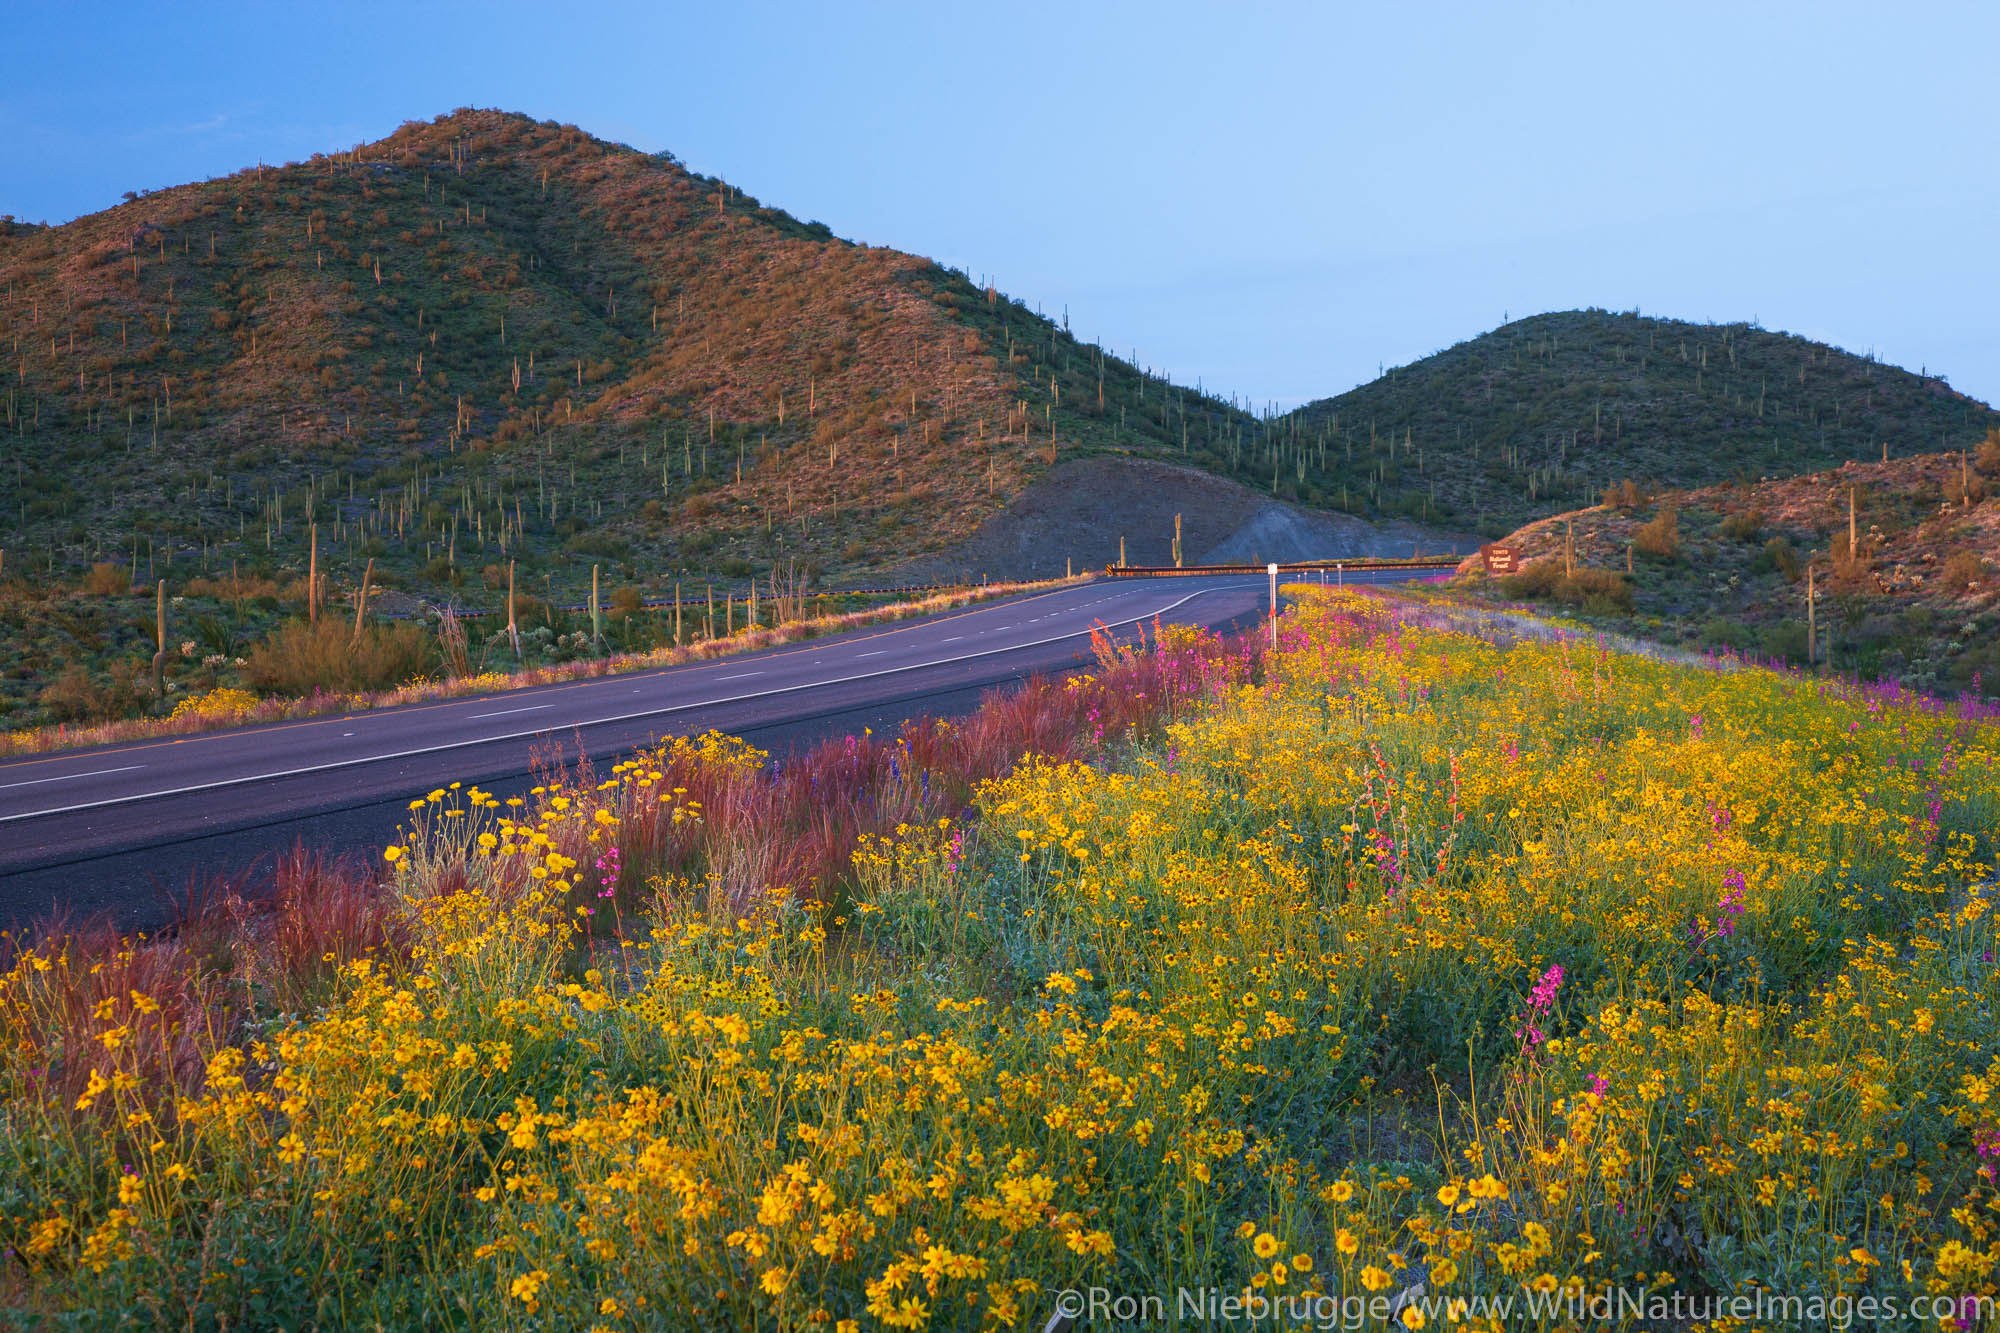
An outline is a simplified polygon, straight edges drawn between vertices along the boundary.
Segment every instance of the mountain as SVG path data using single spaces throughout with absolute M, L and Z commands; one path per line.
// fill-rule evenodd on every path
M 1513 577 L 1486 578 L 1478 556 L 1461 564 L 1457 586 L 1479 597 L 1550 603 L 1601 625 L 1697 646 L 1745 651 L 1805 665 L 1811 660 L 1866 677 L 1891 677 L 1928 692 L 2000 695 L 2000 430 L 1971 450 L 1862 462 L 1798 476 L 1651 494 L 1623 487 L 1596 506 L 1536 521 L 1507 536 L 1528 566 Z M 1817 632 L 1817 647 L 1808 652 L 1808 625 Z
M 1545 314 L 1514 322 L 1393 371 L 1347 393 L 1311 403 L 1278 420 L 1276 429 L 1339 468 L 1318 486 L 1361 501 L 1371 512 L 1421 518 L 1497 536 L 1533 518 L 1576 508 L 1618 481 L 1675 489 L 1800 473 L 1880 457 L 1971 447 L 2000 421 L 1993 409 L 1951 389 L 1942 376 L 1916 374 L 1809 340 L 1744 324 L 1708 325 L 1589 310 Z
M 0 416 L 13 466 L 0 469 L 0 575 L 74 588 L 93 564 L 118 564 L 136 584 L 208 573 L 284 581 L 305 571 L 316 528 L 321 572 L 351 587 L 372 558 L 377 585 L 433 594 L 502 584 L 510 560 L 535 592 L 578 595 L 598 565 L 610 579 L 660 592 L 675 580 L 741 581 L 780 567 L 851 585 L 961 568 L 1004 548 L 1024 570 L 1101 557 L 1118 534 L 1157 544 L 1181 478 L 1207 474 L 1236 486 L 1187 504 L 1253 517 L 1213 538 L 1215 549 L 1285 550 L 1335 532 L 1356 551 L 1378 539 L 1347 519 L 1402 521 L 1382 541 L 1445 539 L 1571 508 L 1620 478 L 1677 487 L 1774 474 L 1975 441 L 1999 417 L 1944 384 L 1786 335 L 1580 311 L 1522 320 L 1290 414 L 1257 413 L 1124 362 L 983 282 L 898 250 L 855 244 L 658 155 L 510 113 L 464 109 L 353 149 L 151 193 L 56 227 L 0 222 Z M 1048 499 L 1084 476 L 1092 493 Z
M 626 581 L 745 576 L 780 565 L 859 578 L 961 540 L 1064 455 L 1130 452 L 1255 479 L 1244 442 L 1264 427 L 1246 412 L 1126 364 L 999 292 L 917 256 L 844 241 L 674 161 L 511 113 L 463 110 L 348 151 L 150 193 L 60 226 L 0 228 L 0 333 L 9 347 L 3 422 L 15 464 L 0 477 L 6 572 L 75 580 L 91 562 L 123 562 L 139 583 L 170 574 L 302 572 L 316 522 L 321 569 L 351 584 L 372 556 L 378 583 L 436 590 L 518 559 L 533 586 L 576 590 L 600 561 Z

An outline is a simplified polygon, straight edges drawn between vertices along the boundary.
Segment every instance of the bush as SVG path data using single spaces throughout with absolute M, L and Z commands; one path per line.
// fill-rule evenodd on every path
M 1723 520 L 1721 527 L 1723 534 L 1733 540 L 1749 543 L 1755 540 L 1761 531 L 1765 520 L 1762 511 L 1753 509 L 1732 513 Z
M 1974 465 L 1984 474 L 2000 476 L 2000 427 L 1989 432 L 1977 448 L 1974 458 Z
M 245 678 L 258 690 L 300 696 L 317 691 L 353 692 L 388 688 L 422 676 L 436 666 L 436 653 L 431 639 L 420 626 L 405 623 L 367 626 L 358 639 L 340 618 L 328 617 L 316 625 L 294 619 L 279 627 L 251 650 L 245 668 Z
M 1787 619 L 1769 627 L 1763 634 L 1763 650 L 1766 655 L 1789 662 L 1804 663 L 1808 655 L 1808 635 L 1806 625 L 1800 621 Z
M 1830 559 L 1832 579 L 1835 586 L 1848 590 L 1859 590 L 1873 586 L 1872 575 L 1874 544 L 1867 536 L 1861 536 L 1852 548 L 1845 529 L 1835 532 L 1830 548 Z
M 1549 595 L 1562 578 L 1561 561 L 1554 557 L 1546 557 L 1523 566 L 1517 573 L 1503 577 L 1499 582 L 1503 595 L 1515 599 L 1532 599 Z
M 72 667 L 39 693 L 39 702 L 57 721 L 68 724 L 83 724 L 113 720 L 131 715 L 138 710 L 147 691 L 143 683 L 148 665 L 128 659 L 112 665 L 108 681 L 99 681 L 82 667 Z
M 1640 527 L 1635 534 L 1634 543 L 1638 552 L 1656 560 L 1669 561 L 1679 558 L 1678 512 L 1668 507 L 1660 511 L 1655 518 Z
M 1647 491 L 1631 478 L 1607 487 L 1602 493 L 1601 501 L 1604 508 L 1636 509 L 1645 503 L 1650 497 Z
M 1699 634 L 1700 642 L 1709 647 L 1740 649 L 1749 647 L 1754 637 L 1750 629 L 1738 621 L 1724 617 L 1712 617 L 1702 625 Z
M 1955 506 L 1965 503 L 1978 504 L 1986 498 L 1987 493 L 1985 477 L 1978 472 L 1962 473 L 1954 468 L 1939 485 L 1939 501 L 1943 504 Z
M 1630 610 L 1632 606 L 1632 595 L 1630 587 L 1622 575 L 1612 571 L 1593 568 L 1578 568 L 1558 582 L 1554 590 L 1557 600 L 1576 605 L 1593 614 L 1608 614 L 1615 611 Z
M 95 596 L 107 596 L 129 593 L 132 588 L 132 580 L 126 567 L 112 562 L 99 562 L 92 566 L 85 578 L 83 588 L 86 593 Z
M 1546 598 L 1581 607 L 1592 615 L 1631 610 L 1633 602 L 1631 588 L 1622 575 L 1608 570 L 1579 567 L 1567 575 L 1563 572 L 1561 559 L 1548 557 L 1523 568 L 1519 573 L 1507 576 L 1499 582 L 1505 596 L 1521 599 Z
M 1791 582 L 1797 582 L 1800 572 L 1800 563 L 1796 552 L 1787 539 L 1777 535 L 1768 541 L 1753 568 L 1757 572 L 1769 572 L 1774 570 L 1780 572 Z
M 1960 593 L 1976 588 L 1985 582 L 1988 572 L 1984 561 L 1975 551 L 1961 550 L 1954 553 L 1946 560 L 1939 573 L 1939 581 L 1944 589 L 1953 593 Z

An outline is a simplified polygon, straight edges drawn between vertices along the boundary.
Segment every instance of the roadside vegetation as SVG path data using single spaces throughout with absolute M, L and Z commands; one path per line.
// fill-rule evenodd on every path
M 1487 579 L 1477 558 L 1465 562 L 1453 588 L 1476 599 L 1556 607 L 1592 626 L 1676 644 L 1871 679 L 1892 679 L 1924 693 L 2000 695 L 2000 428 L 1968 451 L 1859 463 L 1802 476 L 1673 493 L 1627 481 L 1605 489 L 1597 506 L 1532 524 L 1505 539 L 1525 556 L 1526 566 L 1513 575 Z
M 1679 666 L 1566 641 L 1486 642 L 1442 607 L 1301 586 L 1277 647 L 1170 629 L 1143 653 L 1104 644 L 1091 675 L 996 698 L 972 718 L 833 742 L 782 765 L 724 736 L 679 740 L 600 772 L 559 766 L 520 803 L 453 786 L 413 803 L 407 833 L 367 865 L 294 858 L 258 893 L 217 888 L 172 936 L 128 942 L 72 931 L 16 940 L 0 989 L 0 1226 L 6 1299 L 32 1321 L 211 1326 L 292 1322 L 499 1327 L 1039 1328 L 1061 1289 L 1377 1298 L 1373 1321 L 1411 1328 L 1494 1314 L 1489 1300 L 1650 1291 L 1960 1299 L 2000 1291 L 1994 886 L 2000 783 L 1993 710 L 1775 673 Z
M 213 586 L 200 580 L 173 603 L 170 631 L 191 620 L 197 637 L 163 641 L 158 677 L 149 672 L 163 598 L 9 596 L 0 584 L 0 617 L 17 616 L 29 658 L 12 676 L 22 683 L 9 716 L 32 724 L 0 733 L 0 755 L 41 751 L 527 687 L 703 660 L 936 612 L 1063 583 L 982 585 L 909 595 L 813 594 L 774 578 L 761 600 L 732 589 L 675 606 L 647 606 L 634 588 L 615 589 L 593 623 L 588 611 L 566 610 L 532 597 L 516 596 L 513 635 L 503 607 L 461 616 L 448 607 L 419 606 L 411 620 L 386 622 L 328 613 L 316 622 L 288 603 L 305 601 L 304 585 L 217 598 Z M 250 629 L 271 626 L 252 641 Z M 91 660 L 110 664 L 93 672 Z

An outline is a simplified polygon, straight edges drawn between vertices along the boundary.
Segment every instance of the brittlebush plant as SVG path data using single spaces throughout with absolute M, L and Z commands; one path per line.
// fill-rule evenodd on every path
M 186 1006 L 165 1024 L 139 988 L 102 982 L 79 1049 L 51 1049 L 54 1005 L 87 989 L 78 958 L 25 950 L 0 984 L 6 1102 L 0 1228 L 24 1308 L 109 1322 L 593 1328 L 1035 1328 L 1069 1286 L 1125 1292 L 1383 1297 L 1373 1322 L 1504 1325 L 1490 1300 L 1600 1295 L 1618 1283 L 1693 1294 L 1771 1291 L 1964 1298 L 1996 1290 L 2000 1040 L 1991 892 L 2000 785 L 1992 720 L 1919 700 L 1771 673 L 1685 668 L 1572 643 L 1493 644 L 1454 630 L 1442 613 L 1305 588 L 1263 665 L 1196 635 L 1163 643 L 1178 720 L 1051 759 L 1025 758 L 955 808 L 858 839 L 845 875 L 801 886 L 798 859 L 759 844 L 753 800 L 764 756 L 722 737 L 679 742 L 509 804 L 470 788 L 432 792 L 385 859 L 408 947 L 348 964 L 328 1006 L 206 1036 Z M 907 747 L 874 774 L 871 802 L 931 789 Z

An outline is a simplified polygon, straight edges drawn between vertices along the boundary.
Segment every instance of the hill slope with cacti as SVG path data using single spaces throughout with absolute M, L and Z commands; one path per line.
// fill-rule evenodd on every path
M 2000 420 L 1991 407 L 1953 391 L 1941 376 L 1917 374 L 1810 340 L 1742 324 L 1713 326 L 1587 309 L 1524 318 L 1385 374 L 1345 394 L 1311 403 L 1278 420 L 1277 429 L 1338 469 L 1320 484 L 1333 501 L 1500 535 L 1529 520 L 1592 502 L 1607 486 L 1627 480 L 1658 487 L 1681 488 L 1796 474 L 1860 460 L 1971 447 Z
M 2000 695 L 2000 429 L 1971 450 L 1868 462 L 1782 479 L 1653 494 L 1622 486 L 1597 506 L 1536 521 L 1508 536 L 1526 565 L 1511 577 L 1487 578 L 1477 555 L 1462 563 L 1455 586 L 1474 597 L 1554 604 L 1599 625 L 1694 646 L 1738 651 L 1875 678 L 1893 678 L 1928 692 Z
M 310 526 L 319 526 L 321 569 L 351 584 L 372 555 L 382 582 L 433 591 L 511 559 L 538 590 L 576 589 L 597 562 L 632 580 L 681 574 L 740 579 L 780 563 L 859 578 L 965 535 L 1062 454 L 1120 449 L 1251 475 L 1240 440 L 1258 427 L 1248 414 L 1120 362 L 997 292 L 916 256 L 841 240 L 675 162 L 515 114 L 464 110 L 346 152 L 160 191 L 54 228 L 8 224 L 0 234 L 0 334 L 9 349 L 3 420 L 13 464 L 0 479 L 9 572 L 75 578 L 91 562 L 124 562 L 141 584 L 168 572 L 302 572 Z

